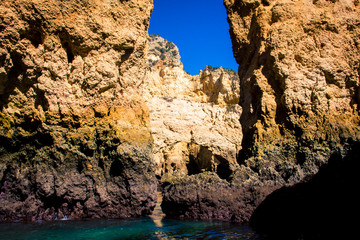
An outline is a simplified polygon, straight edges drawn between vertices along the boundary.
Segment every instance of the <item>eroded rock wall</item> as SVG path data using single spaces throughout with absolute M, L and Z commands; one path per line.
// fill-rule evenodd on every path
M 241 147 L 242 133 L 239 120 L 241 109 L 237 104 L 239 97 L 239 81 L 236 72 L 228 69 L 208 67 L 198 75 L 192 76 L 185 72 L 180 57 L 179 51 L 175 44 L 164 39 L 157 35 L 151 35 L 149 44 L 148 67 L 145 82 L 143 86 L 143 91 L 150 109 L 150 122 L 151 132 L 154 139 L 154 147 L 153 152 L 156 165 L 156 175 L 160 178 L 166 179 L 175 175 L 184 176 L 207 171 L 217 172 L 220 177 L 227 178 L 235 170 L 237 165 L 236 156 Z
M 306 176 L 316 173 L 321 165 L 326 163 L 332 152 L 339 152 L 344 155 L 353 142 L 360 139 L 359 112 L 360 27 L 360 9 L 358 1 L 340 1 L 311 0 L 291 1 L 287 0 L 277 1 L 259 1 L 225 0 L 231 31 L 234 54 L 239 65 L 240 87 L 240 104 L 243 109 L 241 120 L 244 134 L 243 149 L 239 162 L 260 174 L 270 170 L 283 182 L 294 183 Z
M 150 213 L 156 202 L 156 185 L 152 157 L 152 140 L 149 128 L 149 111 L 138 89 L 144 78 L 147 61 L 145 57 L 148 38 L 147 30 L 152 8 L 152 0 L 108 1 L 87 0 L 79 1 L 61 1 L 5 0 L 0 3 L 0 177 L 0 221 L 72 218 L 134 217 Z

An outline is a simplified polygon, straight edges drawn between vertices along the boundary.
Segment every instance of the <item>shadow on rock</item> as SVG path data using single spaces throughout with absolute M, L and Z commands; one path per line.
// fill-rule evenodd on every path
M 258 207 L 254 212 L 250 220 L 251 226 L 258 232 L 265 235 L 271 239 L 346 239 L 346 236 L 355 236 L 355 220 L 359 211 L 359 203 L 356 193 L 360 182 L 358 174 L 360 150 L 360 143 L 356 143 L 346 157 L 342 158 L 340 154 L 334 153 L 330 158 L 328 164 L 322 167 L 317 174 L 307 181 L 302 182 L 290 187 L 284 187 L 275 191 L 266 198 Z

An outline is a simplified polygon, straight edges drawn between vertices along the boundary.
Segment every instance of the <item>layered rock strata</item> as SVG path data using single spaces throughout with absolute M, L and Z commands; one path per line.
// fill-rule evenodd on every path
M 144 78 L 147 61 L 145 57 L 148 38 L 147 30 L 152 7 L 152 0 L 110 1 L 63 1 L 5 0 L 0 2 L 0 179 L 0 221 L 27 220 L 49 220 L 65 218 L 112 218 L 140 216 L 150 213 L 156 202 L 156 182 L 152 158 L 152 140 L 149 128 L 149 111 L 138 89 Z
M 198 75 L 192 76 L 184 71 L 178 48 L 174 44 L 156 35 L 151 35 L 149 44 L 148 69 L 144 86 L 144 94 L 150 109 L 150 120 L 151 132 L 154 139 L 154 147 L 153 151 L 156 164 L 156 175 L 163 179 L 175 176 L 184 176 L 207 171 L 217 172 L 220 177 L 227 178 L 237 167 L 236 156 L 241 147 L 242 133 L 239 121 L 241 109 L 237 104 L 239 97 L 239 81 L 236 72 L 228 69 L 208 67 Z
M 254 210 L 271 191 L 288 184 L 295 184 L 312 176 L 337 153 L 337 162 L 350 152 L 343 162 L 356 158 L 352 151 L 353 142 L 359 141 L 360 63 L 359 1 L 355 0 L 318 1 L 225 0 L 235 56 L 239 65 L 239 80 L 223 69 L 207 68 L 195 77 L 184 72 L 176 46 L 156 36 L 151 36 L 150 53 L 147 59 L 147 30 L 153 1 L 65 1 L 3 0 L 0 8 L 0 221 L 75 218 L 127 217 L 148 214 L 155 205 L 156 193 L 156 175 L 164 180 L 163 209 L 168 215 L 183 218 L 217 219 L 244 222 L 248 221 Z M 280 205 L 271 200 L 292 201 L 299 194 L 309 202 L 308 192 L 302 186 L 310 186 L 310 193 L 317 192 L 321 187 L 315 179 L 293 188 L 285 188 L 271 195 L 253 217 L 259 230 L 266 232 L 267 218 L 261 215 Z M 351 167 L 336 164 L 346 173 Z M 304 208 L 311 205 L 305 201 Z M 239 101 L 242 109 L 235 104 Z

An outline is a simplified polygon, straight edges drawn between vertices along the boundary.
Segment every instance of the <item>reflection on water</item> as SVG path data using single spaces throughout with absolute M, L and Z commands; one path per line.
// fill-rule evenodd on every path
M 150 216 L 157 227 L 163 227 L 162 220 L 165 216 L 165 215 L 162 210 L 161 207 L 162 200 L 162 196 L 161 192 L 157 192 L 157 203 L 155 208 L 151 216 Z
M 68 221 L 47 222 L 26 224 L 15 223 L 9 224 L 0 224 L 0 240 L 11 240 L 15 239 L 20 240 L 42 240 L 47 239 L 55 240 L 59 239 L 76 240 L 82 239 L 87 240 L 92 239 L 96 240 L 143 239 L 155 240 L 156 239 L 168 240 L 177 239 L 241 239 L 245 240 L 250 239 L 258 240 L 261 238 L 253 232 L 250 228 L 223 222 L 195 221 L 185 221 L 166 219 L 160 207 L 161 199 L 160 197 L 158 203 L 153 214 L 149 217 L 138 219 L 116 220 Z

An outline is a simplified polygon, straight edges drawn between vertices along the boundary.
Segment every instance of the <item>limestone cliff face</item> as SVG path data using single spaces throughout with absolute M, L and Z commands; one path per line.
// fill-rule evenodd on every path
M 0 221 L 47 219 L 67 217 L 72 218 L 127 217 L 148 214 L 156 201 L 156 185 L 151 152 L 152 139 L 149 127 L 149 111 L 138 89 L 144 79 L 147 60 L 145 56 L 148 38 L 147 30 L 152 7 L 152 0 L 108 1 L 87 0 L 81 1 L 63 1 L 3 0 L 0 4 L 0 182 Z
M 326 162 L 332 152 L 346 153 L 352 142 L 360 139 L 359 115 L 360 67 L 360 9 L 358 1 L 337 0 L 339 1 L 311 0 L 291 1 L 225 0 L 231 31 L 234 53 L 239 64 L 239 71 L 241 90 L 240 104 L 243 109 L 241 120 L 244 133 L 244 140 L 240 163 L 251 168 L 261 176 L 265 172 L 271 170 L 275 177 L 289 183 L 296 182 L 306 175 L 316 173 L 319 166 Z
M 239 79 L 236 72 L 230 69 L 224 69 L 221 67 L 214 67 L 208 66 L 197 75 L 193 76 L 185 72 L 180 57 L 179 51 L 176 45 L 157 35 L 151 35 L 149 43 L 148 66 L 147 76 L 144 85 L 144 94 L 148 99 L 153 96 L 183 99 L 205 103 L 213 103 L 223 107 L 238 104 L 240 87 L 239 84 Z
M 221 177 L 227 178 L 237 166 L 236 157 L 237 153 L 241 148 L 242 133 L 239 121 L 241 109 L 237 104 L 239 97 L 239 81 L 236 72 L 220 68 L 208 67 L 198 75 L 192 76 L 185 72 L 182 65 L 177 47 L 172 43 L 158 36 L 151 35 L 149 44 L 148 67 L 143 90 L 150 109 L 150 122 L 151 132 L 154 139 L 154 159 L 157 165 L 156 175 L 160 177 L 167 177 L 175 175 L 183 176 L 204 171 L 218 172 Z

